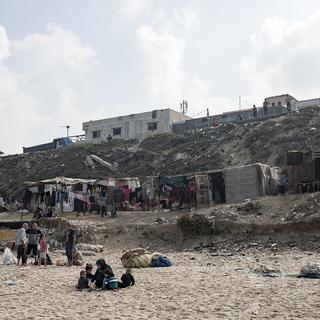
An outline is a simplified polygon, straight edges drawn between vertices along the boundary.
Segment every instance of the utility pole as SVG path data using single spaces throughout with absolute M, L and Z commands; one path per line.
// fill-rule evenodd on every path
M 67 126 L 62 126 L 60 127 L 66 128 L 67 134 L 66 138 L 67 137 L 69 137 L 69 135 L 70 125 L 65 125 Z

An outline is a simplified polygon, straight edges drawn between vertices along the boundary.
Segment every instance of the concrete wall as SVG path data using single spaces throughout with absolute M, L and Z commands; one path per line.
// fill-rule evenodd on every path
M 97 142 L 106 141 L 109 135 L 110 134 L 113 139 L 135 139 L 142 140 L 152 135 L 172 132 L 172 122 L 190 119 L 190 118 L 173 110 L 167 109 L 163 109 L 161 110 L 156 110 L 149 112 L 135 114 L 113 118 L 87 122 L 83 123 L 83 129 L 85 132 L 85 140 L 88 142 Z M 155 129 L 150 128 L 151 124 L 157 124 Z
M 241 167 L 229 168 L 225 169 L 225 181 L 226 199 L 226 203 L 232 203 L 244 201 L 246 199 L 254 200 L 258 198 L 259 194 L 258 189 L 258 177 L 257 175 L 256 164 Z
M 309 107 L 320 106 L 320 98 L 314 98 L 316 99 L 311 99 L 299 101 L 297 104 L 297 108 L 300 109 L 306 108 Z
M 177 134 L 182 134 L 187 131 L 204 128 L 213 127 L 221 123 L 236 122 L 248 121 L 256 119 L 265 119 L 279 115 L 284 114 L 288 112 L 286 108 L 282 106 L 277 106 L 273 107 L 268 107 L 268 114 L 264 115 L 262 107 L 257 108 L 257 117 L 255 118 L 253 114 L 253 109 L 238 110 L 233 112 L 228 112 L 218 115 L 210 116 L 209 119 L 206 117 L 199 118 L 187 120 L 183 122 L 173 124 L 173 132 Z

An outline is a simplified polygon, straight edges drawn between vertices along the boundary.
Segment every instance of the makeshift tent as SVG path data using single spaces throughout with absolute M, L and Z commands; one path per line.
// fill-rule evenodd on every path
M 270 195 L 274 195 L 277 193 L 280 170 L 279 168 L 273 168 L 267 165 L 266 166 L 258 163 L 249 165 L 224 169 L 225 177 L 225 189 L 226 203 L 231 203 L 240 202 L 248 199 L 252 200 L 256 199 L 260 196 Z

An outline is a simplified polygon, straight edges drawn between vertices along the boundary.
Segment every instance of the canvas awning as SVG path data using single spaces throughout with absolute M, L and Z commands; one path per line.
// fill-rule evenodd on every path
M 72 185 L 80 183 L 95 183 L 98 181 L 95 179 L 79 179 L 63 177 L 61 176 L 62 177 L 57 177 L 49 179 L 37 181 L 35 182 L 26 181 L 25 183 L 27 187 L 40 186 L 40 185 L 53 184 L 57 184 Z

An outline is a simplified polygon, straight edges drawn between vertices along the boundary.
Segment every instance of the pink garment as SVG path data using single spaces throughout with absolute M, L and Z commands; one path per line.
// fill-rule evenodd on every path
M 47 247 L 46 243 L 44 239 L 41 239 L 39 243 L 40 248 L 39 249 L 40 252 L 45 252 L 47 251 Z
M 132 190 L 133 189 L 123 189 L 123 192 L 124 202 L 128 202 L 130 201 L 130 197 Z

